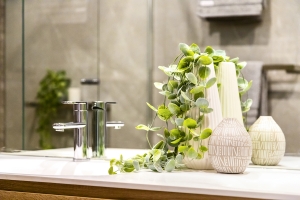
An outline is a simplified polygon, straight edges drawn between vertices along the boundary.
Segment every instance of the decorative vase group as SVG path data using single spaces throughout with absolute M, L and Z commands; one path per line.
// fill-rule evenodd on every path
M 209 102 L 210 107 L 213 108 L 213 112 L 205 115 L 203 128 L 211 128 L 213 132 L 209 139 L 202 140 L 200 145 L 208 146 L 208 150 L 202 159 L 184 159 L 184 163 L 188 168 L 205 170 L 208 169 L 214 169 L 218 172 L 223 173 L 243 173 L 251 161 L 257 165 L 278 165 L 285 152 L 285 138 L 283 132 L 271 116 L 261 116 L 250 128 L 248 133 L 244 126 L 235 69 L 234 63 L 230 62 L 220 62 L 217 77 L 217 82 L 221 83 L 218 89 L 216 84 L 206 90 L 206 97 Z M 208 78 L 215 77 L 215 72 L 213 64 L 208 66 L 212 72 Z M 190 143 L 196 150 L 199 146 L 199 141 L 191 141 Z
M 286 144 L 285 137 L 281 129 L 271 116 L 261 116 L 249 129 L 249 133 L 251 137 L 253 146 L 252 159 L 253 164 L 258 165 L 277 165 L 280 161 L 284 155 L 285 151 Z

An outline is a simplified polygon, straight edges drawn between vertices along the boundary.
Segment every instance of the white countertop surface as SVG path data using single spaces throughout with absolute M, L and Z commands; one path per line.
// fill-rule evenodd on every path
M 104 160 L 91 160 L 87 162 L 74 162 L 69 158 L 64 158 L 28 156 L 5 154 L 0 154 L 0 179 L 17 180 L 56 183 L 107 187 L 133 189 L 187 193 L 227 196 L 246 197 L 268 199 L 300 199 L 300 157 L 284 157 L 279 166 L 275 167 L 263 167 L 249 166 L 243 174 L 220 174 L 213 170 L 206 170 L 202 171 L 192 170 L 188 170 L 174 171 L 170 173 L 156 173 L 149 170 L 143 170 L 137 173 L 121 174 L 111 176 L 106 173 L 109 167 L 109 162 Z M 121 152 L 126 157 L 145 152 L 144 150 L 109 149 L 107 152 L 109 157 L 118 157 Z

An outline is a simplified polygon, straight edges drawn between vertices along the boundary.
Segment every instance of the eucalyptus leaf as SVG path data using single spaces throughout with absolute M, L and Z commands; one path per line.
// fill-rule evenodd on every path
M 154 81 L 154 85 L 157 89 L 162 90 L 162 88 L 164 84 L 163 83 L 155 82 Z
M 197 159 L 202 159 L 203 157 L 203 153 L 201 152 L 199 152 L 196 158 Z
M 215 50 L 214 53 L 214 55 L 225 57 L 226 57 L 226 52 L 223 50 Z
M 213 61 L 214 60 L 210 57 L 206 55 L 202 55 L 202 57 L 201 55 L 197 62 L 202 65 L 210 65 Z
M 240 70 L 244 68 L 245 68 L 245 67 L 247 64 L 247 62 L 241 62 L 237 64 L 238 69 L 240 69 Z
M 210 75 L 211 71 L 209 67 L 208 67 L 202 66 L 204 67 L 200 67 L 199 70 L 199 76 L 203 79 L 205 79 Z
M 172 114 L 169 109 L 163 106 L 159 108 L 157 112 L 158 116 L 161 120 L 165 121 L 169 120 L 172 116 Z
M 179 146 L 178 148 L 178 152 L 186 153 L 188 151 L 189 147 L 187 146 Z M 178 153 L 178 155 L 179 155 L 179 154 Z
M 165 169 L 167 172 L 172 172 L 175 168 L 175 160 L 174 159 L 170 159 L 166 164 Z
M 160 91 L 159 93 L 163 95 L 168 97 L 168 95 L 169 97 L 172 93 L 168 91 Z
M 123 170 L 125 172 L 130 173 L 130 172 L 134 171 L 135 168 L 133 167 L 124 167 Z
M 190 91 L 191 94 L 196 94 L 204 91 L 205 87 L 201 85 L 202 86 L 197 86 L 195 87 L 191 90 Z
M 248 82 L 248 86 L 243 90 L 238 93 L 242 96 L 243 95 L 251 88 L 252 84 L 252 80 Z
M 238 87 L 243 90 L 246 88 L 247 88 L 248 84 L 248 81 L 245 79 L 241 77 L 238 77 L 237 81 L 238 83 Z
M 180 104 L 180 109 L 185 112 L 189 110 L 189 108 L 190 108 L 188 104 L 182 104 L 181 106 Z
M 188 80 L 195 85 L 197 84 L 197 80 L 196 76 L 192 73 L 186 73 L 185 75 Z
M 200 111 L 203 113 L 207 114 L 213 112 L 213 109 L 211 108 L 200 108 Z
M 217 80 L 214 76 L 213 78 L 212 78 L 209 80 L 208 81 L 206 84 L 206 88 L 209 88 L 215 84 Z
M 173 103 L 169 103 L 168 106 L 168 108 L 173 115 L 176 115 L 180 113 L 181 111 L 179 106 Z
M 165 139 L 165 137 L 163 135 L 159 134 L 157 134 L 157 136 L 162 138 Z
M 193 56 L 194 54 L 194 53 L 190 47 L 186 44 L 182 43 L 180 43 L 179 46 L 180 50 L 184 53 L 185 56 Z
M 176 125 L 179 126 L 183 126 L 183 123 L 184 119 L 182 118 L 176 118 L 175 121 Z
M 191 56 L 187 56 L 183 58 L 179 61 L 177 68 L 178 70 L 183 71 L 187 70 L 190 66 L 190 62 L 193 62 L 194 60 L 195 59 Z
M 183 125 L 184 126 L 190 129 L 195 129 L 197 125 L 197 123 L 194 119 L 190 118 L 188 118 L 184 120 Z
M 200 54 L 200 52 L 201 54 L 200 49 L 198 45 L 193 43 L 193 44 L 190 45 L 190 49 L 196 54 Z
M 149 107 L 156 112 L 157 112 L 157 109 L 153 106 L 147 102 L 146 103 L 148 106 Z
M 163 172 L 163 169 L 162 169 L 160 161 L 157 161 L 156 163 L 155 161 L 153 165 L 156 170 L 161 173 Z
M 136 171 L 139 171 L 140 170 L 140 166 L 138 161 L 137 160 L 133 160 L 133 165 Z
M 136 128 L 136 129 L 140 130 L 144 130 L 148 131 L 151 129 L 147 126 L 142 124 L 140 124 L 134 128 Z
M 168 97 L 168 99 L 173 100 L 177 98 L 177 94 L 170 94 Z
M 167 76 L 171 76 L 172 74 L 168 69 L 167 67 L 162 66 L 158 66 L 158 68 L 164 72 Z
M 179 138 L 181 136 L 180 133 L 181 131 L 178 129 L 172 129 L 170 132 L 170 136 L 172 140 Z
M 224 58 L 221 56 L 216 55 L 212 56 L 213 60 L 214 63 L 218 63 L 224 61 Z
M 201 145 L 199 148 L 200 151 L 203 152 L 207 152 L 208 150 L 209 149 L 205 146 Z
M 198 92 L 200 93 L 196 93 L 194 96 L 194 98 L 195 102 L 198 98 L 203 98 L 204 97 L 204 93 L 202 92 Z
M 157 162 L 160 158 L 162 155 L 162 151 L 159 149 L 154 149 L 152 150 L 153 154 L 153 162 Z
M 190 147 L 187 153 L 187 155 L 188 157 L 193 159 L 197 158 L 198 154 L 193 147 Z
M 110 166 L 116 165 L 115 164 L 117 160 L 115 159 L 111 159 L 110 162 Z
M 182 138 L 181 137 L 171 142 L 173 144 L 179 144 Z
M 113 171 L 113 167 L 111 166 L 108 171 L 109 175 L 112 175 L 117 174 L 117 173 Z
M 169 133 L 168 129 L 165 128 L 164 131 L 164 135 L 167 139 L 170 135 L 170 131 Z
M 240 60 L 239 59 L 237 56 L 236 58 L 234 58 L 228 61 L 235 63 L 236 63 Z
M 207 108 L 209 106 L 209 102 L 204 98 L 198 98 L 195 103 L 197 107 L 202 108 Z
M 181 154 L 177 154 L 176 158 L 175 159 L 178 164 L 182 164 L 183 162 L 183 156 Z M 184 150 L 184 152 L 185 152 L 185 151 Z
M 208 128 L 207 128 L 203 130 L 200 135 L 200 139 L 205 139 L 209 137 L 212 133 L 212 129 Z
M 185 92 L 181 91 L 181 95 L 185 100 L 190 101 L 192 101 L 190 99 Z
M 209 54 L 210 54 L 214 53 L 214 49 L 210 46 L 207 46 L 204 51 L 205 52 Z
M 199 137 L 199 135 L 196 131 L 192 130 L 190 131 L 193 135 L 194 136 Z
M 168 83 L 168 86 L 172 88 L 172 89 L 176 89 L 178 86 L 178 82 L 174 80 L 170 80 Z
M 161 127 L 152 127 L 151 126 L 150 131 L 157 131 L 161 129 Z

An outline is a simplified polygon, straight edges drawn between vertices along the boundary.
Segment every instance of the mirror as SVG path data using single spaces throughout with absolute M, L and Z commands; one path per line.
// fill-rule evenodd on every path
M 111 106 L 109 110 L 109 119 L 123 121 L 126 125 L 120 130 L 109 129 L 107 136 L 107 147 L 134 148 L 148 148 L 144 133 L 135 129 L 135 125 L 150 123 L 152 118 L 146 103 L 152 101 L 154 105 L 159 105 L 163 98 L 153 86 L 153 82 L 164 82 L 165 76 L 156 66 L 170 64 L 179 52 L 177 43 L 182 42 L 189 44 L 196 43 L 203 49 L 209 44 L 217 49 L 224 49 L 228 54 L 246 61 L 261 61 L 268 81 L 267 99 L 268 115 L 272 115 L 285 134 L 286 140 L 286 156 L 300 156 L 300 128 L 296 122 L 300 121 L 298 104 L 299 96 L 299 71 L 284 67 L 288 65 L 297 66 L 300 62 L 298 41 L 300 40 L 299 18 L 291 17 L 298 12 L 299 2 L 294 1 L 288 4 L 278 1 L 268 2 L 259 21 L 243 20 L 208 20 L 197 17 L 197 1 L 152 1 L 128 0 L 124 1 L 98 0 L 83 1 L 79 0 L 59 0 L 47 1 L 29 0 L 25 2 L 24 18 L 22 18 L 22 0 L 6 1 L 5 30 L 5 114 L 5 130 L 2 134 L 3 146 L 8 150 L 38 150 L 50 148 L 65 148 L 73 146 L 73 131 L 57 132 L 53 130 L 48 135 L 38 131 L 38 121 L 37 112 L 38 102 L 37 95 L 41 85 L 40 81 L 46 77 L 48 69 L 57 72 L 63 70 L 67 81 L 74 90 L 70 92 L 82 100 L 90 97 L 86 94 L 97 94 L 95 100 L 116 101 L 116 105 Z M 60 105 L 57 109 L 57 116 L 51 118 L 51 123 L 72 121 L 72 107 Z M 81 79 L 99 79 L 99 84 L 89 85 L 81 84 Z M 157 137 L 153 134 L 152 142 L 157 141 Z M 153 7 L 149 7 L 149 2 L 153 2 Z M 22 44 L 24 44 L 24 49 L 22 58 Z

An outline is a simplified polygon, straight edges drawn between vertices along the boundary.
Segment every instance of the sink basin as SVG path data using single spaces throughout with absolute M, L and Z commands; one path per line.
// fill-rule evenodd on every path
M 99 175 L 108 175 L 109 164 L 108 160 L 112 158 L 119 158 L 121 153 L 125 159 L 135 156 L 137 154 L 142 154 L 148 151 L 147 150 L 137 149 L 107 149 L 106 154 L 108 159 L 104 160 L 98 159 L 93 159 L 89 161 L 77 162 L 73 162 L 72 158 L 73 156 L 73 148 L 66 148 L 64 149 L 45 150 L 37 151 L 24 151 L 16 153 L 4 154 L 0 154 L 0 173 L 5 173 L 16 174 L 14 173 L 29 175 L 41 175 L 45 176 L 52 175 Z

